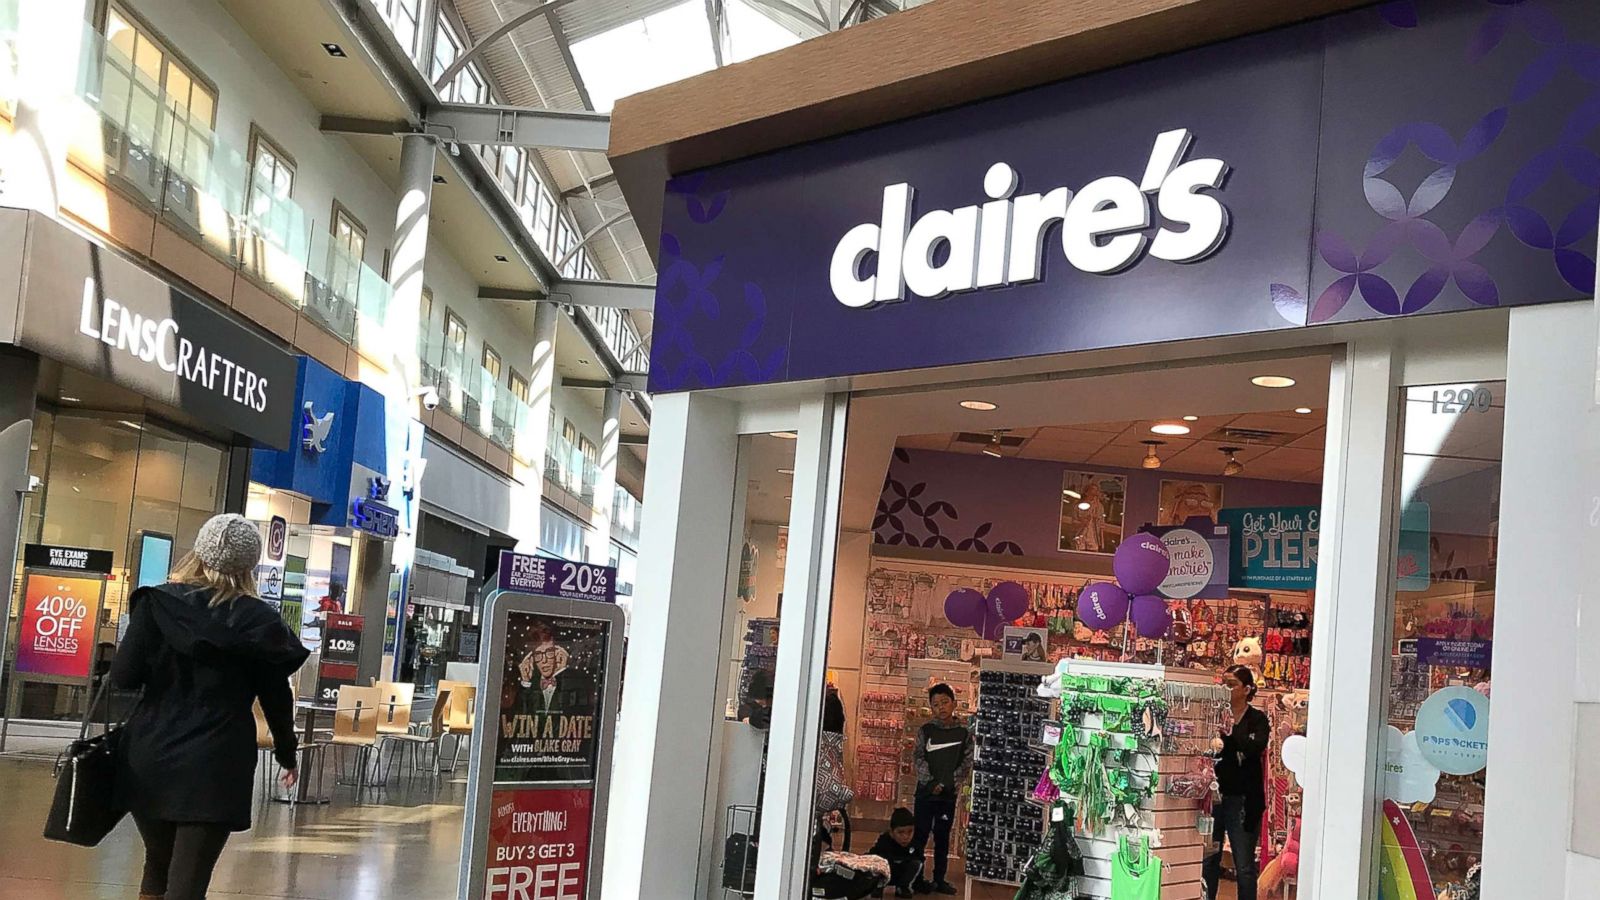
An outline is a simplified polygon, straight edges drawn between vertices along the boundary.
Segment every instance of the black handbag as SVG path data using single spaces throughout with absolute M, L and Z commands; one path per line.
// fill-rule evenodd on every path
M 56 784 L 53 800 L 43 832 L 45 839 L 88 847 L 97 846 L 125 815 L 127 811 L 116 807 L 115 783 L 122 732 L 122 724 L 112 725 L 103 734 L 87 737 L 89 723 L 87 715 L 78 738 L 56 760 L 55 770 Z M 110 681 L 106 675 L 90 707 L 91 711 L 96 708 Z

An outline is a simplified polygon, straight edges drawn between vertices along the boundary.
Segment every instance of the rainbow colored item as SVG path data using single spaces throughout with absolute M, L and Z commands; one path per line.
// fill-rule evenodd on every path
M 1424 856 L 1412 828 L 1403 810 L 1392 799 L 1383 802 L 1383 818 L 1380 843 L 1380 874 L 1378 900 L 1437 900 Z

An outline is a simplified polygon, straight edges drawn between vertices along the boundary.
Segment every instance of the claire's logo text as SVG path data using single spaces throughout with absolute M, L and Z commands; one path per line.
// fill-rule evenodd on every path
M 835 298 L 846 307 L 861 308 L 905 299 L 907 290 L 926 299 L 983 288 L 1038 281 L 1042 275 L 1045 238 L 1051 227 L 1060 222 L 1060 242 L 1068 263 L 1086 273 L 1110 275 L 1134 266 L 1145 254 L 1173 263 L 1199 262 L 1219 250 L 1229 231 L 1229 212 L 1219 199 L 1203 191 L 1221 189 L 1230 169 L 1222 159 L 1185 159 L 1193 139 L 1189 131 L 1180 129 L 1158 134 L 1141 181 L 1115 175 L 1098 178 L 1073 191 L 1067 187 L 1013 197 L 1019 178 L 1012 166 L 999 161 L 988 169 L 983 185 L 990 202 L 951 210 L 930 210 L 912 220 L 914 189 L 909 183 L 892 184 L 884 189 L 881 221 L 852 227 L 837 244 L 830 264 L 830 282 Z M 1153 236 L 1148 233 L 1158 212 L 1163 223 Z

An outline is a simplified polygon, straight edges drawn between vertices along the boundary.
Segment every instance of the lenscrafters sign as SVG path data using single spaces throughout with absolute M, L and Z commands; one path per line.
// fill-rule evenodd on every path
M 29 217 L 18 344 L 191 414 L 200 419 L 280 449 L 290 446 L 297 417 L 292 410 L 297 379 L 294 358 L 206 305 L 114 253 L 105 250 L 49 220 L 35 215 Z

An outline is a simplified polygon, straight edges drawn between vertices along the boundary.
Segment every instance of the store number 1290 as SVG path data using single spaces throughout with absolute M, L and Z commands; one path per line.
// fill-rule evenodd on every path
M 1492 407 L 1492 394 L 1489 389 L 1482 387 L 1463 387 L 1433 390 L 1431 405 L 1433 414 L 1464 414 L 1470 412 L 1487 413 Z

